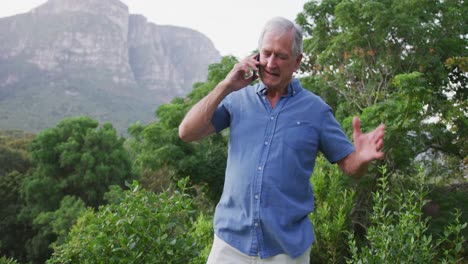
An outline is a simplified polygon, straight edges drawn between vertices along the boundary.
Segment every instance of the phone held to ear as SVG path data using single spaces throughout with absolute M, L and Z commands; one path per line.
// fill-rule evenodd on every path
M 246 73 L 244 77 L 245 79 L 249 79 L 252 78 L 252 82 L 259 78 L 257 71 L 255 71 L 251 68 L 249 66 L 249 73 Z M 257 62 L 256 64 L 258 69 L 259 67 L 259 54 L 257 54 L 254 58 Z
M 258 75 L 257 71 L 253 71 L 253 80 L 254 80 L 258 79 Z M 258 62 L 260 61 L 260 54 L 258 53 L 255 57 L 256 61 Z M 259 69 L 260 65 L 260 64 L 258 63 L 257 66 Z

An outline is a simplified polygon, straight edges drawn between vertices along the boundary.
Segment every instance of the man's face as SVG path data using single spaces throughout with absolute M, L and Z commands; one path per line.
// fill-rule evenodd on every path
M 288 84 L 290 83 L 293 73 L 299 68 L 302 57 L 302 54 L 296 57 L 292 54 L 293 38 L 293 30 L 279 34 L 276 32 L 266 32 L 263 39 L 260 52 L 260 63 L 261 67 L 259 75 L 263 83 L 270 89 L 286 92 Z

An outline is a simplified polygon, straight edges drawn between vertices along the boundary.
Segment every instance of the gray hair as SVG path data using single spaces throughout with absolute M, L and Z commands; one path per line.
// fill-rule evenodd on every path
M 289 20 L 282 17 L 275 17 L 268 21 L 264 27 L 259 39 L 258 44 L 258 49 L 261 50 L 264 37 L 267 32 L 278 32 L 279 34 L 293 30 L 294 36 L 293 42 L 292 53 L 295 57 L 299 56 L 303 51 L 303 39 L 302 28 L 298 25 Z

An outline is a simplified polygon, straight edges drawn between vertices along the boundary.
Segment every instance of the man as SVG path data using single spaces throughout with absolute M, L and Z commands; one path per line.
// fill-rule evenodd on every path
M 367 166 L 373 159 L 382 159 L 384 125 L 367 134 L 361 134 L 359 119 L 353 119 L 353 133 L 354 147 L 348 140 L 333 115 L 331 108 L 317 96 L 302 88 L 298 80 L 293 78 L 293 73 L 298 70 L 302 59 L 302 32 L 299 26 L 284 18 L 274 18 L 266 24 L 259 41 L 259 57 L 253 55 L 236 64 L 228 75 L 204 98 L 189 111 L 179 127 L 179 136 L 185 141 L 198 140 L 230 126 L 230 137 L 224 190 L 216 209 L 214 221 L 215 238 L 208 263 L 309 263 L 310 247 L 315 238 L 308 216 L 313 210 L 314 202 L 313 192 L 309 180 L 314 168 L 317 152 L 321 151 L 330 162 L 335 163 L 348 175 L 359 176 L 367 172 Z M 258 72 L 261 82 L 254 86 L 248 85 L 256 78 L 255 74 L 247 76 L 251 70 Z

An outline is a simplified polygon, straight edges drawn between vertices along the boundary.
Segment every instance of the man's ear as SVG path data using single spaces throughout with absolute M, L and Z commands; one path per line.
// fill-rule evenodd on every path
M 298 55 L 295 62 L 296 66 L 295 64 L 295 70 L 296 72 L 299 68 L 300 67 L 303 56 L 302 52 L 301 54 Z

